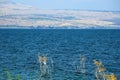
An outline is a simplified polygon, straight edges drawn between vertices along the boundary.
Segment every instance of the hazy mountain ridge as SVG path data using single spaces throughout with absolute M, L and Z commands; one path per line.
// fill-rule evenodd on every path
M 7 27 L 12 27 L 9 25 L 14 25 L 14 27 L 18 27 L 17 26 L 21 27 L 25 27 L 42 28 L 40 27 L 45 28 L 120 28 L 120 22 L 119 24 L 120 16 L 120 12 L 101 11 L 91 11 L 69 10 L 42 10 L 34 8 L 33 7 L 22 4 L 16 3 L 6 3 L 8 4 L 4 4 L 0 5 L 0 26 Z

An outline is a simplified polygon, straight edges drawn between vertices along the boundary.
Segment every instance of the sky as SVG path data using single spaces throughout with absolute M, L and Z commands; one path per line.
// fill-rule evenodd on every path
M 21 3 L 32 6 L 36 8 L 43 9 L 73 9 L 88 10 L 100 10 L 115 11 L 120 11 L 120 0 L 10 0 L 17 3 Z M 8 1 L 6 0 L 0 0 L 3 1 Z

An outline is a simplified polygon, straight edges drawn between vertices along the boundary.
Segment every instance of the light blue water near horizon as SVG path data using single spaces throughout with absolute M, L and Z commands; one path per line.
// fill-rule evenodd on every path
M 15 78 L 16 74 L 20 74 L 21 78 L 21 80 L 40 80 L 38 79 L 39 73 L 38 52 L 39 50 L 41 54 L 47 54 L 47 56 L 49 56 L 53 58 L 55 65 L 54 70 L 51 74 L 50 80 L 95 80 L 94 71 L 96 66 L 92 63 L 94 59 L 102 61 L 107 71 L 111 72 L 117 75 L 118 76 L 120 76 L 120 30 L 118 29 L 82 29 L 84 30 L 76 29 L 26 29 L 0 29 L 0 80 L 7 80 L 7 77 L 4 69 L 7 68 L 13 76 Z M 84 55 L 86 58 L 86 73 L 84 74 L 80 74 L 76 73 L 76 64 L 79 60 L 79 56 L 80 54 Z

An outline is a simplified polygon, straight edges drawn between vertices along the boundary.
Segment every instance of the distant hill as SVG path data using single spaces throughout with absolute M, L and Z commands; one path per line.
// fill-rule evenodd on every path
M 104 11 L 94 11 L 76 10 L 42 10 L 34 8 L 34 7 L 23 4 L 17 3 L 12 3 L 6 2 L 8 3 L 2 2 L 0 4 L 0 28 L 8 27 L 10 28 L 14 27 L 23 28 L 56 28 L 75 29 L 94 29 L 120 29 L 120 12 Z

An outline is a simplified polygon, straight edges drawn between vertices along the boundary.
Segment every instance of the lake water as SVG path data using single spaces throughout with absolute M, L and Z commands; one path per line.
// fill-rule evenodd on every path
M 111 72 L 117 75 L 118 76 L 120 76 L 120 30 L 106 30 L 84 29 L 86 30 L 68 29 L 0 29 L 0 80 L 7 80 L 7 77 L 5 69 L 9 70 L 14 79 L 18 74 L 21 76 L 21 80 L 41 80 L 39 79 L 40 73 L 40 69 L 38 59 L 38 52 L 39 50 L 41 55 L 46 54 L 48 57 L 53 59 L 54 63 L 54 68 L 50 74 L 50 75 L 49 79 L 43 79 L 46 80 L 95 80 L 95 74 L 94 76 L 95 69 L 95 65 L 93 64 L 93 60 L 100 60 L 103 62 L 104 66 L 106 69 L 106 71 Z M 85 74 L 79 73 L 77 73 L 76 69 L 76 65 L 80 64 L 79 63 L 79 56 L 80 54 L 84 55 L 86 59 L 85 66 Z

